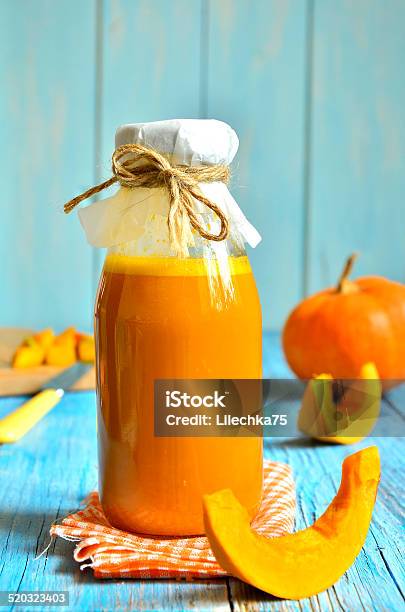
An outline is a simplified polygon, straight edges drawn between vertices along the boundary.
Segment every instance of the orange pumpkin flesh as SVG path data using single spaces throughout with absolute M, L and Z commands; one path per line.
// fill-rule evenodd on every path
M 52 345 L 48 349 L 46 357 L 46 364 L 49 365 L 63 367 L 67 367 L 76 362 L 76 331 L 74 327 L 71 327 L 64 330 L 64 331 L 54 338 Z
M 303 396 L 297 424 L 300 430 L 311 437 L 327 442 L 339 444 L 355 444 L 371 433 L 379 418 L 381 399 L 381 383 L 375 364 L 367 363 L 361 367 L 358 380 L 346 381 L 337 381 L 327 374 L 323 374 L 309 381 Z M 336 397 L 334 395 L 333 386 L 337 382 L 342 392 Z
M 21 346 L 17 348 L 14 355 L 12 364 L 13 368 L 28 368 L 40 366 L 43 362 L 44 356 L 45 355 L 44 350 L 41 345 L 34 343 L 29 346 Z
M 47 351 L 52 344 L 55 338 L 55 335 L 53 329 L 49 328 L 47 328 L 35 334 L 34 334 L 33 338 L 36 342 L 42 346 L 45 352 L 47 352 Z
M 380 475 L 380 461 L 377 447 L 372 446 L 347 457 L 343 462 L 341 483 L 338 493 L 322 516 L 310 527 L 297 533 L 269 539 L 259 535 L 251 530 L 249 517 L 245 508 L 241 506 L 230 490 L 225 490 L 203 497 L 205 530 L 216 559 L 225 571 L 266 592 L 281 598 L 296 599 L 309 597 L 325 590 L 337 581 L 352 564 L 363 546 L 369 527 L 375 502 Z
M 95 363 L 95 342 L 93 336 L 87 336 L 83 335 L 79 341 L 77 347 L 78 357 L 81 362 L 91 363 Z
M 390 384 L 390 380 L 405 379 L 405 285 L 379 277 L 364 277 L 352 282 L 347 279 L 354 261 L 354 255 L 348 261 L 337 287 L 324 290 L 302 301 L 290 314 L 283 331 L 283 346 L 286 358 L 292 370 L 299 378 L 308 379 L 325 372 L 330 373 L 333 378 L 356 378 L 362 365 L 367 362 L 374 362 L 386 389 Z
M 66 367 L 71 365 L 76 362 L 77 358 L 81 361 L 91 363 L 95 362 L 94 336 L 78 332 L 74 327 L 69 327 L 56 337 L 52 328 L 47 328 L 24 339 L 23 343 L 17 348 L 14 354 L 12 362 L 12 366 L 16 368 L 26 368 L 38 366 L 45 364 L 53 366 Z

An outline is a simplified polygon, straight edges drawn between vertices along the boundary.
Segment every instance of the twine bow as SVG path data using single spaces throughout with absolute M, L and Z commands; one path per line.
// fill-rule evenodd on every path
M 126 187 L 165 188 L 169 195 L 169 204 L 168 225 L 171 244 L 179 252 L 183 254 L 188 243 L 190 230 L 186 221 L 186 215 L 192 227 L 205 239 L 215 241 L 221 241 L 227 238 L 229 231 L 229 223 L 225 215 L 215 203 L 203 195 L 199 187 L 199 182 L 210 182 L 221 181 L 227 183 L 230 175 L 229 167 L 221 165 L 208 166 L 204 165 L 195 167 L 182 165 L 172 165 L 167 158 L 155 150 L 139 144 L 126 144 L 117 148 L 112 155 L 112 167 L 113 177 L 91 188 L 67 202 L 64 206 L 64 211 L 67 215 L 81 202 L 109 187 L 117 182 Z M 209 233 L 199 220 L 197 214 L 194 210 L 194 200 L 199 201 L 216 214 L 220 221 L 220 230 L 218 234 Z

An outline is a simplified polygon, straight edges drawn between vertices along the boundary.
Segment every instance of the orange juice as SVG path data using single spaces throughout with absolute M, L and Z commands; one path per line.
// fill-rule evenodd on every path
M 201 498 L 203 494 L 229 487 L 253 517 L 260 503 L 262 487 L 262 439 L 253 437 L 159 438 L 154 435 L 154 383 L 155 379 L 232 378 L 261 378 L 261 311 L 254 279 L 246 256 L 229 257 L 228 264 L 233 288 L 231 297 L 220 307 L 213 302 L 207 277 L 206 262 L 203 258 L 140 257 L 109 254 L 106 260 L 99 288 L 96 306 L 96 318 L 99 453 L 101 502 L 106 515 L 114 527 L 133 532 L 168 535 L 190 535 L 203 533 Z

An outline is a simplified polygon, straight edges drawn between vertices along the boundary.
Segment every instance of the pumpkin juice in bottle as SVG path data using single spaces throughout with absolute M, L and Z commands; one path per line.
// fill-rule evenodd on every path
M 261 379 L 261 310 L 254 279 L 244 248 L 245 241 L 255 246 L 260 238 L 241 212 L 222 179 L 237 150 L 238 140 L 232 129 L 224 123 L 211 120 L 174 120 L 126 126 L 118 129 L 115 154 L 128 155 L 136 178 L 128 177 L 128 166 L 112 165 L 122 175 L 121 187 L 115 196 L 87 207 L 79 213 L 89 241 L 96 246 L 107 246 L 108 250 L 99 286 L 95 314 L 97 379 L 100 499 L 106 516 L 113 526 L 132 532 L 161 535 L 194 535 L 203 533 L 202 495 L 229 487 L 252 516 L 259 507 L 262 491 L 262 440 L 259 436 L 157 437 L 154 431 L 154 383 L 161 379 Z
M 254 281 L 247 258 L 243 256 L 232 258 L 230 262 L 234 292 L 233 301 L 222 310 L 212 305 L 202 260 L 157 260 L 111 255 L 106 261 L 98 299 L 96 327 L 99 356 L 98 367 L 100 402 L 99 424 L 102 504 L 105 512 L 112 524 L 122 529 L 144 533 L 185 535 L 203 533 L 201 506 L 202 495 L 226 487 L 232 489 L 253 517 L 260 501 L 262 482 L 262 451 L 260 438 L 192 437 L 154 437 L 154 383 L 155 379 L 222 378 L 261 378 L 261 326 L 260 309 Z

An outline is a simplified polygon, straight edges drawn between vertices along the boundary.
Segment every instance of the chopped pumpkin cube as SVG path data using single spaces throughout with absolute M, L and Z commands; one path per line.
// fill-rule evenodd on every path
M 93 336 L 88 336 L 82 335 L 82 339 L 79 341 L 78 348 L 78 357 L 80 361 L 85 362 L 94 363 L 95 359 L 95 344 Z
M 46 357 L 46 363 L 49 365 L 64 367 L 66 367 L 76 362 L 76 353 L 75 346 L 72 341 L 65 337 L 63 340 L 59 340 L 59 337 L 57 337 L 54 342 L 48 350 Z
M 55 336 L 54 332 L 51 328 L 47 328 L 35 334 L 34 333 L 33 339 L 44 348 L 45 352 L 47 351 L 52 344 L 54 340 Z
M 76 330 L 74 327 L 70 327 L 54 338 L 53 342 L 49 348 L 46 355 L 46 364 L 55 366 L 66 367 L 76 362 Z
M 12 366 L 15 368 L 24 368 L 35 367 L 40 366 L 43 362 L 45 356 L 45 352 L 43 347 L 39 344 L 34 342 L 27 346 L 21 346 L 17 348 L 13 358 Z
M 73 327 L 69 327 L 62 332 L 55 338 L 55 342 L 68 342 L 75 346 L 76 346 L 76 342 L 77 332 L 75 328 Z

